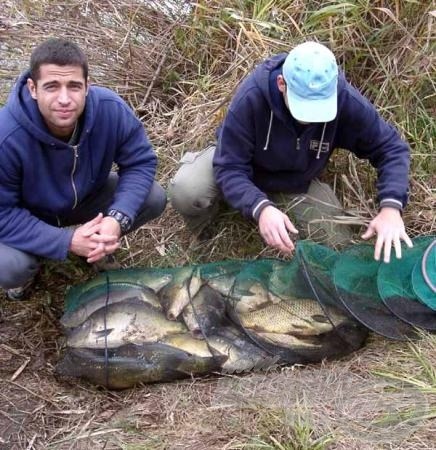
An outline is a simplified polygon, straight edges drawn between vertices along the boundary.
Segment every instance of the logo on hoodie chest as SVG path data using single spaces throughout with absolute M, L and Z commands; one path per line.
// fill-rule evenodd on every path
M 320 148 L 320 141 L 318 140 L 310 140 L 309 149 L 317 152 L 320 151 L 320 153 L 325 153 L 330 151 L 330 143 L 328 142 L 322 142 L 321 149 Z

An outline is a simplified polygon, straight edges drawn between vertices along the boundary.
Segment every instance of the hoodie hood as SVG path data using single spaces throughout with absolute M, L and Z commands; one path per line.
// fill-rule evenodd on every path
M 9 96 L 8 101 L 6 106 L 17 122 L 31 135 L 39 141 L 50 146 L 65 146 L 66 144 L 52 135 L 48 129 L 42 116 L 39 110 L 37 102 L 32 97 L 27 86 L 27 81 L 30 76 L 30 71 L 28 70 L 21 74 L 14 86 Z M 97 109 L 98 105 L 98 97 L 94 95 L 90 89 L 86 99 L 84 114 L 84 124 L 83 129 L 90 131 L 94 125 L 95 117 L 93 111 Z
M 290 111 L 287 107 L 275 81 L 276 77 L 282 73 L 282 66 L 289 53 L 281 53 L 267 59 L 253 71 L 254 82 L 261 91 L 275 117 L 276 117 L 285 122 L 289 122 Z M 345 87 L 346 82 L 343 72 L 340 71 L 338 79 L 338 104 L 339 102 L 339 94 Z
M 255 69 L 253 74 L 254 78 L 254 82 L 261 91 L 267 102 L 274 116 L 286 123 L 289 119 L 290 113 L 285 104 L 280 92 L 278 90 L 276 83 L 270 82 L 272 74 L 277 75 L 281 74 L 281 68 L 287 56 L 287 53 L 281 53 L 267 59 Z

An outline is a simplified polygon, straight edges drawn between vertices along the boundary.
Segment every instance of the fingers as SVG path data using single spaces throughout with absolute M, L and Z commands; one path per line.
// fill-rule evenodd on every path
M 295 247 L 293 242 L 290 238 L 289 233 L 285 230 L 279 230 L 279 237 L 278 235 L 279 243 L 278 241 L 279 246 L 278 248 L 286 253 L 290 253 L 294 251 Z
M 80 227 L 82 233 L 84 237 L 89 237 L 93 234 L 98 232 L 100 227 L 100 225 L 103 219 L 103 214 L 99 213 L 96 217 L 88 222 L 87 222 Z
M 100 226 L 99 224 L 94 224 L 92 225 L 86 224 L 80 227 L 79 226 L 82 235 L 86 238 L 88 238 L 97 233 L 99 232 Z
M 116 242 L 116 243 L 108 245 L 106 245 L 102 243 L 98 244 L 95 248 L 88 253 L 87 257 L 87 261 L 90 262 L 94 262 L 109 254 L 111 254 L 120 247 L 120 242 Z
M 272 239 L 269 245 L 287 254 L 292 253 L 294 250 L 294 245 L 287 232 L 282 233 L 278 232 L 276 232 L 272 234 Z
M 91 264 L 101 259 L 107 255 L 103 252 L 100 253 L 97 253 L 87 257 L 87 263 Z
M 378 261 L 380 260 L 381 252 L 383 247 L 384 241 L 383 237 L 380 235 L 378 235 L 376 241 L 375 245 L 374 258 L 377 262 Z M 371 237 L 373 235 L 372 233 Z
M 413 244 L 411 240 L 408 236 L 406 232 L 403 230 L 399 235 L 394 237 L 393 242 L 394 247 L 396 256 L 397 259 L 401 259 L 402 255 L 402 251 L 401 240 L 403 240 L 409 248 L 413 248 Z M 386 254 L 385 257 L 385 262 L 390 262 L 388 261 L 390 260 L 386 261 Z
M 413 244 L 411 240 L 405 231 L 404 230 L 401 234 L 401 238 L 406 244 L 409 248 L 412 248 L 413 246 Z
M 118 242 L 118 236 L 116 235 L 94 233 L 90 236 L 91 240 L 97 243 L 108 244 L 110 244 Z
M 290 232 L 296 234 L 298 234 L 298 231 L 290 220 L 288 216 L 285 215 L 284 221 L 286 229 Z
M 401 243 L 398 249 L 397 242 L 390 236 L 386 236 L 382 234 L 378 234 L 376 241 L 374 255 L 374 260 L 379 261 L 381 256 L 382 250 L 384 255 L 383 261 L 386 263 L 390 263 L 390 258 L 392 246 L 394 243 L 397 258 L 401 258 Z
M 361 237 L 365 240 L 369 239 L 375 235 L 376 233 L 375 227 L 372 226 L 372 224 L 370 224 L 365 232 Z
M 274 228 L 268 230 L 262 234 L 262 236 L 268 245 L 288 254 L 293 252 L 295 248 L 294 244 L 290 238 L 285 228 L 284 227 L 276 229 Z
M 120 242 L 118 241 L 117 241 L 112 244 L 107 244 L 104 246 L 105 252 L 106 255 L 111 254 L 117 250 L 120 246 Z
M 390 262 L 390 258 L 392 246 L 393 241 L 391 237 L 384 239 L 384 261 L 385 263 L 389 263 Z M 401 256 L 401 249 L 400 251 L 400 258 Z
M 397 259 L 401 259 L 402 255 L 401 243 L 400 236 L 396 236 L 393 240 L 394 250 L 395 248 L 395 254 Z
M 102 220 L 103 218 L 103 214 L 102 213 L 98 213 L 98 215 L 93 219 L 89 221 L 84 224 L 85 227 L 89 226 L 93 227 L 92 226 L 99 224 Z
M 390 235 L 378 235 L 375 247 L 374 257 L 376 261 L 380 260 L 382 249 L 384 256 L 383 260 L 385 263 L 389 263 L 391 258 L 392 247 L 394 247 L 396 259 L 402 259 L 402 248 L 401 241 L 403 240 L 410 249 L 414 246 L 412 242 L 404 230 L 401 234 L 394 236 Z

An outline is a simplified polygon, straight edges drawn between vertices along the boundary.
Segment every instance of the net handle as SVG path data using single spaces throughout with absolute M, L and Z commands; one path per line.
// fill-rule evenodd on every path
M 427 260 L 430 253 L 432 249 L 436 244 L 436 240 L 434 240 L 427 248 L 424 253 L 422 258 L 421 265 L 421 269 L 423 277 L 426 283 L 435 294 L 436 292 L 436 287 L 432 282 L 427 272 Z

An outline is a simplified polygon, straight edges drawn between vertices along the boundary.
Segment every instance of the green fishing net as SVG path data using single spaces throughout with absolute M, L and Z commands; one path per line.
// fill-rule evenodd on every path
M 430 245 L 427 246 L 423 255 L 415 264 L 412 274 L 412 287 L 418 299 L 432 309 L 436 311 L 436 240 L 433 240 Z
M 390 311 L 398 317 L 411 325 L 428 330 L 436 330 L 436 294 L 431 292 L 430 286 L 427 287 L 426 278 L 436 280 L 435 263 L 429 257 L 427 266 L 424 266 L 424 276 L 422 272 L 422 262 L 427 249 L 434 246 L 435 240 L 431 237 L 422 237 L 414 239 L 414 247 L 406 250 L 403 258 L 394 260 L 388 264 L 381 264 L 377 274 L 377 287 L 381 298 Z
M 242 372 L 276 364 L 312 363 L 349 354 L 362 346 L 370 330 L 388 338 L 400 340 L 419 338 L 418 328 L 432 331 L 436 329 L 435 263 L 436 257 L 435 236 L 413 238 L 413 248 L 402 248 L 402 259 L 393 258 L 389 264 L 374 261 L 374 246 L 360 243 L 339 252 L 310 241 L 299 240 L 295 257 L 290 260 L 269 259 L 247 260 L 231 260 L 169 268 L 137 268 L 105 272 L 86 282 L 68 289 L 65 301 L 65 312 L 61 320 L 67 334 L 67 348 L 64 359 L 59 363 L 60 373 L 84 377 L 98 384 L 115 387 L 128 387 L 131 380 L 150 382 L 218 371 Z M 138 329 L 145 327 L 140 338 L 147 335 L 148 325 L 154 332 L 153 337 L 138 341 Z M 124 328 L 108 324 L 115 310 Z M 127 334 L 116 346 L 111 340 L 115 332 Z M 88 333 L 100 320 L 101 324 L 90 341 Z M 169 329 L 167 337 L 158 327 Z M 144 308 L 151 314 L 142 316 Z

